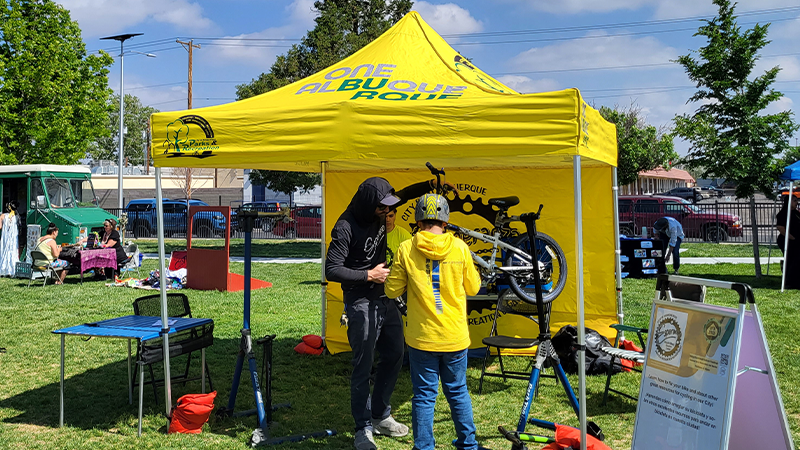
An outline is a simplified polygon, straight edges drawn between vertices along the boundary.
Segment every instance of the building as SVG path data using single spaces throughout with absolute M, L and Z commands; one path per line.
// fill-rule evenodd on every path
M 242 169 L 206 169 L 162 168 L 162 193 L 165 199 L 186 198 L 186 185 L 191 184 L 191 198 L 201 200 L 213 206 L 237 206 L 243 198 L 244 177 Z M 123 205 L 135 198 L 152 198 L 156 197 L 155 172 L 153 167 L 147 168 L 134 166 L 124 168 L 123 177 Z M 101 207 L 108 209 L 118 208 L 118 178 L 116 165 L 102 164 L 91 168 L 93 185 Z
M 631 195 L 654 194 L 664 192 L 677 187 L 692 187 L 696 185 L 696 181 L 687 171 L 674 168 L 666 170 L 660 167 L 653 170 L 639 172 L 637 181 L 621 187 L 620 188 L 619 195 Z

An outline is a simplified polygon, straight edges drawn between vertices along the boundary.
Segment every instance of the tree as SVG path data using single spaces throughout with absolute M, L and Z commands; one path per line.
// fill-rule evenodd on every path
M 125 136 L 123 153 L 129 164 L 139 165 L 144 163 L 144 147 L 146 143 L 146 139 L 143 134 L 147 127 L 150 115 L 160 111 L 152 107 L 142 105 L 141 100 L 136 96 L 125 94 L 124 119 Z M 109 134 L 99 138 L 89 150 L 89 155 L 94 160 L 118 160 L 119 110 L 119 95 L 115 94 L 108 99 L 110 110 L 106 124 Z
M 286 55 L 279 55 L 268 73 L 263 73 L 248 84 L 238 85 L 236 89 L 238 101 L 276 89 L 314 74 L 351 55 L 378 37 L 410 11 L 412 4 L 411 0 L 324 0 L 314 2 L 314 8 L 319 14 L 315 20 L 316 26 L 305 35 L 300 44 L 293 45 Z M 306 192 L 321 181 L 320 175 L 300 172 L 285 172 L 254 170 L 250 172 L 250 181 L 255 184 L 262 184 L 275 191 L 290 194 L 299 188 Z
M 733 5 L 727 0 L 713 0 L 719 9 L 718 15 L 699 28 L 695 36 L 705 36 L 708 44 L 696 52 L 697 60 L 692 54 L 681 56 L 678 60 L 698 89 L 688 102 L 701 102 L 700 106 L 693 115 L 684 114 L 674 118 L 676 133 L 692 144 L 686 161 L 688 166 L 703 169 L 703 176 L 721 178 L 737 182 L 736 197 L 751 199 L 751 216 L 753 220 L 753 239 L 757 278 L 761 275 L 758 253 L 758 238 L 755 209 L 754 192 L 760 191 L 769 196 L 781 170 L 775 156 L 789 149 L 789 139 L 798 128 L 789 111 L 766 115 L 763 111 L 768 105 L 782 97 L 781 93 L 771 88 L 780 69 L 773 67 L 760 76 L 752 77 L 752 73 L 759 56 L 759 51 L 769 43 L 767 36 L 769 25 L 757 25 L 743 32 L 737 23 Z
M 112 91 L 108 88 L 108 68 L 114 60 L 106 53 L 102 52 L 98 55 L 87 55 L 78 24 L 72 21 L 67 10 L 50 0 L 0 0 L 0 164 L 29 164 L 34 163 L 73 164 L 85 156 L 91 144 L 108 132 L 106 125 L 109 108 L 107 100 Z
M 321 175 L 317 173 L 277 171 L 259 170 L 251 170 L 249 177 L 251 183 L 265 186 L 269 189 L 276 192 L 280 192 L 291 196 L 298 189 L 303 193 L 307 192 L 321 183 Z
M 674 149 L 673 136 L 668 130 L 647 124 L 641 114 L 641 108 L 631 105 L 628 109 L 600 107 L 600 114 L 608 121 L 615 124 L 617 128 L 618 152 L 618 168 L 617 172 L 618 184 L 622 186 L 635 182 L 639 172 L 650 170 L 660 167 L 669 168 L 672 162 L 679 158 Z

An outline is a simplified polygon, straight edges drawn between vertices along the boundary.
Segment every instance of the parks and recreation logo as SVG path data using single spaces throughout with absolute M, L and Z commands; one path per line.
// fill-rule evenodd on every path
M 191 114 L 182 116 L 167 125 L 165 141 L 162 143 L 163 153 L 170 157 L 178 157 L 205 158 L 214 156 L 213 152 L 220 148 L 214 136 L 214 132 L 209 122 L 204 118 L 198 115 Z
M 706 340 L 709 344 L 720 338 L 722 329 L 721 324 L 717 319 L 711 318 L 705 324 L 703 328 L 703 333 Z
M 656 352 L 661 359 L 665 361 L 669 361 L 675 358 L 680 352 L 683 340 L 683 331 L 676 315 L 672 314 L 665 314 L 658 319 L 654 336 L 655 348 Z

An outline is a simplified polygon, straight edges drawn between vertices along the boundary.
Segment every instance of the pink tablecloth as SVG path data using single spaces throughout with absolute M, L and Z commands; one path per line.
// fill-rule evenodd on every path
M 102 248 L 100 249 L 85 249 L 80 251 L 80 271 L 84 272 L 94 268 L 108 268 L 117 269 L 116 250 L 112 248 Z

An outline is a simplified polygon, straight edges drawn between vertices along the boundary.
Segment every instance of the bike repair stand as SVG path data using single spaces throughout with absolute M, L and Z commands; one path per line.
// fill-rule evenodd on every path
M 557 379 L 561 382 L 570 403 L 575 412 L 579 417 L 579 403 L 562 367 L 552 344 L 549 329 L 550 310 L 551 304 L 544 305 L 543 298 L 540 273 L 538 267 L 534 267 L 533 274 L 538 318 L 539 334 L 537 338 L 539 342 L 536 354 L 534 366 L 532 370 L 522 407 L 515 435 L 524 435 L 527 423 L 555 431 L 555 423 L 528 417 L 542 369 L 548 364 L 553 368 Z M 536 220 L 540 218 L 541 205 L 538 212 L 520 215 L 527 228 L 534 265 L 538 260 L 538 252 L 536 238 L 530 240 L 530 236 L 536 236 Z M 594 422 L 588 421 L 587 426 L 587 433 L 601 441 L 605 438 L 601 429 Z M 512 450 L 523 450 L 527 448 L 523 441 L 510 439 L 512 443 Z M 585 347 L 585 343 L 579 343 L 580 347 Z M 580 357 L 583 357 L 583 353 L 579 352 Z
M 244 226 L 245 235 L 244 252 L 244 309 L 240 345 L 228 404 L 226 408 L 220 408 L 218 415 L 231 417 L 257 414 L 258 420 L 258 427 L 253 432 L 251 439 L 251 446 L 274 445 L 289 442 L 297 442 L 311 438 L 319 438 L 336 435 L 336 430 L 323 430 L 300 435 L 269 438 L 269 427 L 271 423 L 272 411 L 280 407 L 288 407 L 290 404 L 283 404 L 273 407 L 271 403 L 272 398 L 271 385 L 272 341 L 276 335 L 270 335 L 258 340 L 258 344 L 264 345 L 265 369 L 268 405 L 265 405 L 259 381 L 255 354 L 252 347 L 252 339 L 250 326 L 251 268 L 252 259 L 251 254 L 252 231 L 259 211 L 244 211 L 240 210 L 237 215 Z M 239 413 L 234 413 L 235 404 L 245 358 L 247 359 L 256 406 L 255 410 L 250 410 Z

